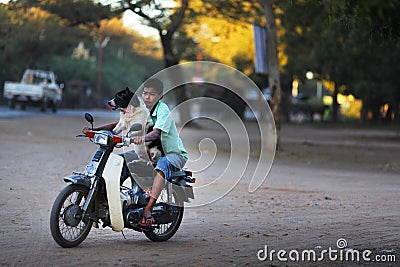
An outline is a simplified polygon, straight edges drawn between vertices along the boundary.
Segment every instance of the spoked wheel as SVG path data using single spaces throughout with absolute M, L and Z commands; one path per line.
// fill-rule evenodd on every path
M 177 193 L 173 190 L 172 192 L 170 201 L 168 201 L 168 189 L 164 188 L 159 197 L 157 203 L 164 202 L 162 203 L 167 203 L 172 206 L 174 211 L 172 217 L 172 222 L 165 224 L 157 224 L 153 225 L 153 229 L 150 231 L 145 231 L 144 233 L 146 237 L 155 242 L 160 242 L 169 240 L 177 231 L 181 223 L 183 216 L 184 209 L 183 205 L 183 201 L 179 200 Z
M 76 185 L 72 184 L 63 189 L 56 199 L 53 205 L 50 216 L 50 225 L 51 233 L 56 243 L 65 248 L 74 247 L 78 245 L 85 240 L 91 229 L 92 225 L 92 220 L 85 223 L 82 219 L 82 208 L 88 195 L 89 189 L 81 185 Z

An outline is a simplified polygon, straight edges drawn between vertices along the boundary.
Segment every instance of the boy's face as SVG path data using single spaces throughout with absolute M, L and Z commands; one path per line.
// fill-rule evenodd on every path
M 151 109 L 154 105 L 161 97 L 162 95 L 159 94 L 156 89 L 155 89 L 151 87 L 144 87 L 142 95 L 142 98 L 145 104 L 148 109 Z

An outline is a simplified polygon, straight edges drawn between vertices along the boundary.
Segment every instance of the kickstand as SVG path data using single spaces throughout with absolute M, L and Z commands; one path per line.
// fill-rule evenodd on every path
M 125 240 L 126 240 L 126 238 L 122 229 L 121 232 Z

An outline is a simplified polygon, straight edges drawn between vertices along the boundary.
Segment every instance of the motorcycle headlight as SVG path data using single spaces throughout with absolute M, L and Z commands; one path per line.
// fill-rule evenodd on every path
M 107 145 L 108 143 L 108 136 L 107 134 L 103 134 L 99 133 L 94 135 L 94 140 L 92 141 L 96 144 L 103 145 Z

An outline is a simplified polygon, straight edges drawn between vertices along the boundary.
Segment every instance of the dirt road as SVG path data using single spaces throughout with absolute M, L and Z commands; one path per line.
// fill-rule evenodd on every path
M 399 198 L 400 180 L 400 138 L 395 131 L 318 126 L 284 125 L 282 129 L 281 148 L 277 155 L 268 178 L 260 189 L 253 193 L 247 191 L 249 175 L 245 173 L 243 180 L 226 196 L 208 205 L 186 209 L 182 225 L 175 236 L 168 242 L 156 243 L 148 241 L 144 235 L 130 230 L 125 231 L 126 239 L 120 234 L 107 229 L 93 229 L 86 240 L 77 248 L 63 249 L 53 241 L 49 228 L 49 213 L 55 197 L 65 185 L 60 179 L 75 170 L 82 170 L 95 149 L 94 145 L 85 140 L 74 137 L 85 124 L 82 118 L 67 116 L 42 115 L 23 118 L 0 119 L 0 266 L 112 266 L 116 265 L 131 266 L 245 266 L 318 265 L 322 262 L 315 262 L 296 260 L 296 250 L 300 256 L 304 250 L 314 250 L 317 256 L 324 256 L 324 265 L 363 265 L 369 262 L 362 258 L 358 261 L 331 259 L 321 251 L 331 249 L 339 251 L 329 256 L 358 251 L 370 251 L 371 266 L 377 264 L 377 255 L 387 260 L 382 266 L 396 266 L 400 260 L 400 202 Z M 208 129 L 186 129 L 181 134 L 189 151 L 195 154 L 197 137 L 209 134 Z M 211 181 L 216 172 L 222 172 L 222 166 L 215 166 L 197 174 L 198 178 Z M 209 194 L 226 190 L 227 183 L 215 181 Z M 345 238 L 347 246 L 338 248 L 337 240 Z M 208 198 L 207 192 L 195 195 L 200 199 Z M 97 123 L 109 122 L 109 118 L 97 119 Z M 256 157 L 251 157 L 249 166 L 256 164 Z M 287 253 L 281 255 L 278 260 L 279 249 Z M 275 250 L 270 261 L 270 250 Z M 265 255 L 266 247 L 268 257 L 261 261 Z M 397 258 L 397 262 L 393 262 L 392 256 Z

